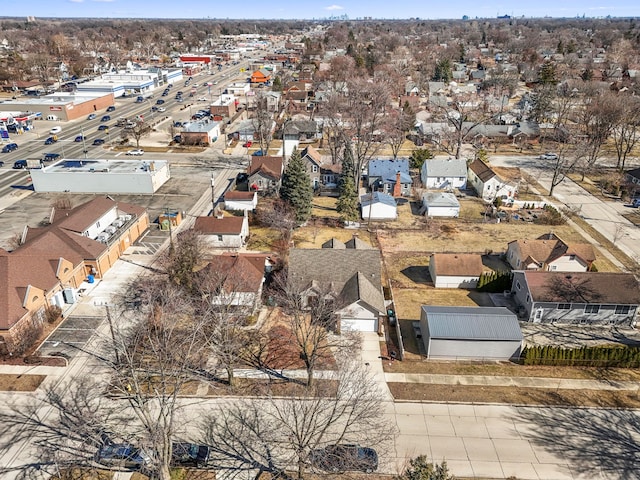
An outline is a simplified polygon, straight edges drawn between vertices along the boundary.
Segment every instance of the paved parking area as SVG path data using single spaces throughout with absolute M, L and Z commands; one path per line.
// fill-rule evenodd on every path
M 86 344 L 94 334 L 97 328 L 105 319 L 103 316 L 69 316 L 60 325 L 39 348 L 40 354 L 44 356 L 61 356 L 70 359 L 74 358 L 80 350 L 82 350 Z

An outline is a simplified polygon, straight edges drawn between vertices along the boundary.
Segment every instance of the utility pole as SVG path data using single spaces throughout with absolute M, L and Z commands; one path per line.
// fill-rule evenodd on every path
M 116 338 L 112 319 L 110 313 L 109 305 L 107 303 L 105 306 L 106 314 L 109 325 L 110 330 L 113 344 L 114 351 L 116 364 L 119 365 L 120 361 L 119 359 L 118 346 L 116 342 Z
M 215 207 L 216 203 L 215 198 L 215 179 L 214 174 L 212 171 L 211 178 L 211 194 L 212 208 L 211 215 L 213 216 L 215 212 Z

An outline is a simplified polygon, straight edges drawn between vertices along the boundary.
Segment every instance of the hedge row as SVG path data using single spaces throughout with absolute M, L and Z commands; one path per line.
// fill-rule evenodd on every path
M 610 367 L 627 368 L 640 368 L 640 348 L 627 346 L 598 346 L 574 348 L 566 348 L 555 346 L 524 347 L 520 357 L 524 365 L 541 365 L 574 366 Z

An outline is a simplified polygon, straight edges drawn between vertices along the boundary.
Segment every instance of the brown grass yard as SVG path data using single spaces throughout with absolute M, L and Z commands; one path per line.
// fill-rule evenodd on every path
M 36 390 L 44 380 L 47 377 L 43 375 L 37 375 L 21 374 L 17 375 L 9 374 L 0 374 L 0 391 L 15 391 L 32 392 Z
M 296 381 L 283 379 L 261 379 L 237 378 L 233 388 L 225 384 L 213 385 L 209 387 L 207 395 L 215 397 L 234 396 L 249 396 L 254 397 L 259 396 L 274 397 L 303 397 L 309 394 L 304 383 L 306 379 L 296 379 Z M 315 379 L 315 388 L 324 392 L 328 395 L 335 394 L 337 387 L 337 382 L 333 380 L 329 380 Z
M 626 391 L 582 390 L 525 388 L 446 385 L 437 385 L 398 383 L 388 383 L 389 389 L 396 400 L 442 402 L 480 403 L 577 407 L 620 408 L 640 408 L 640 399 L 637 390 Z

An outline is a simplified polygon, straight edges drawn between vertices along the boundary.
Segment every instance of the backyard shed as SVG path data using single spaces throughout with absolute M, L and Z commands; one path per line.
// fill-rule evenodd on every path
M 364 220 L 395 220 L 397 217 L 397 208 L 395 199 L 390 195 L 378 192 L 372 192 L 374 193 L 366 194 L 361 196 L 361 215 Z
M 427 217 L 441 217 L 458 218 L 460 211 L 460 203 L 453 193 L 440 191 L 425 192 L 422 197 L 422 210 Z
M 422 340 L 426 350 L 427 358 L 439 359 L 480 360 L 488 359 L 495 360 L 508 360 L 519 356 L 521 349 L 523 337 L 516 315 L 504 307 L 458 307 L 422 306 L 420 323 Z

